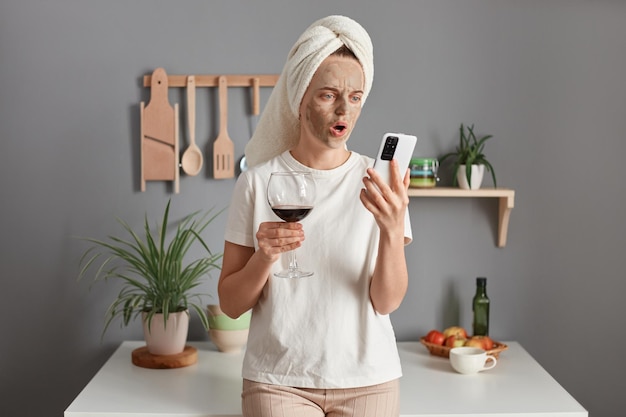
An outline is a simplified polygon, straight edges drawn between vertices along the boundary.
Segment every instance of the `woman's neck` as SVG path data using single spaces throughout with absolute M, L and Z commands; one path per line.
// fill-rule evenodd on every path
M 297 145 L 290 150 L 292 157 L 302 164 L 310 168 L 320 170 L 328 170 L 336 168 L 344 164 L 350 158 L 351 152 L 345 147 L 338 149 L 311 150 Z

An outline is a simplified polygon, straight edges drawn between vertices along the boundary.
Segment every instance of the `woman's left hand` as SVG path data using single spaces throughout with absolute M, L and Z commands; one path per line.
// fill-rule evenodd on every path
M 390 185 L 386 184 L 379 174 L 373 168 L 368 168 L 367 172 L 369 176 L 364 178 L 365 189 L 361 191 L 360 198 L 365 207 L 372 213 L 380 229 L 380 236 L 377 259 L 370 284 L 370 299 L 375 310 L 380 314 L 389 314 L 398 308 L 405 296 L 408 285 L 408 272 L 406 263 L 404 247 L 405 241 L 405 213 L 409 203 L 408 190 L 410 179 L 410 173 L 408 168 L 403 179 L 399 173 L 397 161 L 392 160 L 390 166 Z
M 365 187 L 361 192 L 360 199 L 365 207 L 373 214 L 377 223 L 381 230 L 389 232 L 396 231 L 404 236 L 404 216 L 409 203 L 408 190 L 410 179 L 410 173 L 408 168 L 403 179 L 399 172 L 397 161 L 395 159 L 390 162 L 390 184 L 386 184 L 379 174 L 372 168 L 367 168 L 367 174 L 370 176 L 363 179 Z

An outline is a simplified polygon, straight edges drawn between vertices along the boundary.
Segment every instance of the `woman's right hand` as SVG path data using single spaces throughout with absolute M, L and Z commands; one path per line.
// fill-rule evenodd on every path
M 301 224 L 297 222 L 262 222 L 256 234 L 259 247 L 259 255 L 271 263 L 276 262 L 280 257 L 281 253 L 290 251 L 300 247 L 304 238 L 304 232 Z
M 221 272 L 218 284 L 218 294 L 222 310 L 230 317 L 236 318 L 256 305 L 271 272 L 272 265 L 280 258 L 280 254 L 300 247 L 304 237 L 304 232 L 300 223 L 277 222 L 265 222 L 260 225 L 256 235 L 259 248 L 242 246 L 226 241 L 224 248 L 224 253 Z

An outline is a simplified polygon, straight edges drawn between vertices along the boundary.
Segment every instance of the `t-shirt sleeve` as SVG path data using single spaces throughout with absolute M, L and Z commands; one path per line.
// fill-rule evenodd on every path
M 225 240 L 232 243 L 249 247 L 254 247 L 254 232 L 253 228 L 254 214 L 254 202 L 253 189 L 251 186 L 247 175 L 241 174 L 236 182 L 231 201 L 225 233 Z

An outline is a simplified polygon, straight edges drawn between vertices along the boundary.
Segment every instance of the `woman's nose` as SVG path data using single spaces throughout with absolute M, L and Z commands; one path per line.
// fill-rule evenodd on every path
M 336 102 L 336 108 L 335 110 L 336 114 L 345 114 L 347 110 L 347 103 L 346 99 L 341 97 Z

